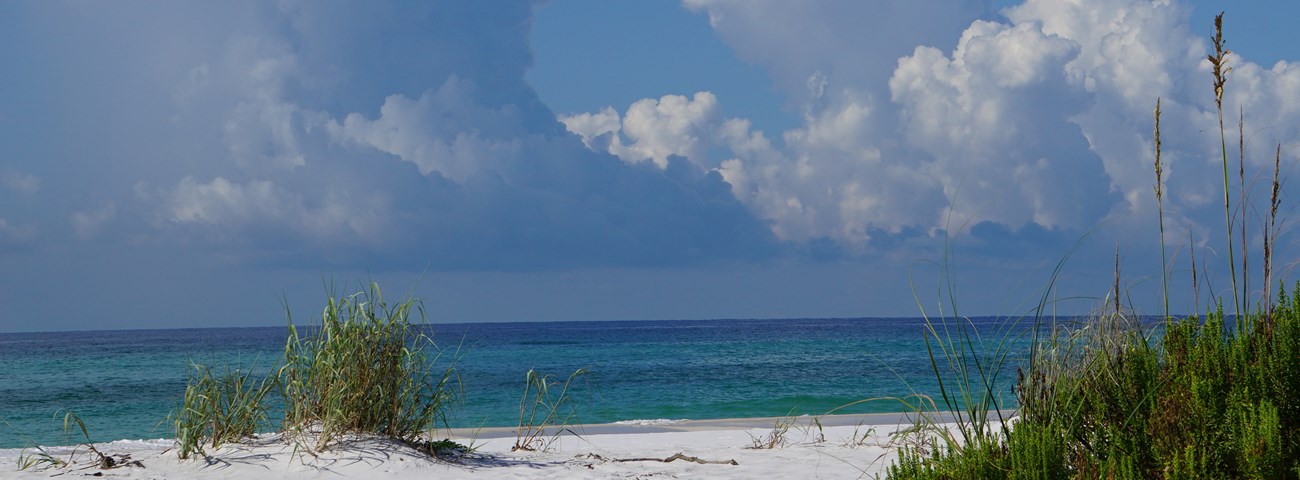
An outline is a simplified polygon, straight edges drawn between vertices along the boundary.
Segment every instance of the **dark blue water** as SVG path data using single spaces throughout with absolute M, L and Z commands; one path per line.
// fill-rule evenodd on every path
M 937 393 L 930 357 L 925 348 L 922 319 L 815 319 L 433 324 L 434 339 L 444 351 L 439 364 L 448 366 L 454 358 L 465 395 L 449 419 L 454 427 L 515 426 L 526 372 L 531 369 L 563 379 L 576 369 L 587 369 L 571 393 L 583 424 L 640 419 L 694 419 L 819 414 L 861 399 Z M 62 434 L 62 412 L 75 411 L 87 424 L 93 441 L 173 436 L 163 421 L 182 396 L 192 362 L 213 365 L 218 373 L 228 366 L 269 373 L 283 356 L 286 328 L 236 328 L 0 334 L 0 448 L 76 443 Z M 1004 318 L 971 319 L 991 352 L 1008 331 Z M 839 413 L 903 410 L 899 402 L 885 400 L 856 405 Z M 1012 380 L 1017 359 L 1025 353 L 1028 342 L 1018 336 L 1003 379 Z M 1010 383 L 998 393 L 1011 399 Z

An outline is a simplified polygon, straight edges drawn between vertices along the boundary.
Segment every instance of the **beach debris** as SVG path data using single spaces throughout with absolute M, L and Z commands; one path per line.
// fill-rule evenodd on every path
M 33 447 L 34 452 L 28 454 L 28 449 L 23 449 L 18 458 L 18 470 L 38 469 L 36 470 L 69 468 L 82 463 L 77 460 L 82 451 L 83 446 L 87 452 L 94 454 L 94 462 L 83 466 L 81 470 L 96 468 L 103 470 L 125 467 L 135 467 L 144 468 L 143 463 L 137 460 L 132 461 L 129 454 L 106 454 L 99 450 L 91 440 L 85 423 L 75 412 L 67 411 L 64 416 L 64 434 L 70 434 L 76 426 L 86 441 L 75 444 L 67 454 L 67 459 L 58 458 L 54 454 L 39 446 Z
M 470 445 L 466 445 L 447 438 L 442 440 L 397 440 L 401 443 L 423 454 L 435 459 L 453 462 L 459 462 L 463 460 L 478 457 L 477 448 Z
M 109 469 L 117 467 L 117 460 L 110 455 L 106 455 L 98 450 L 92 443 L 82 444 L 89 448 L 89 450 L 97 456 L 99 469 Z
M 576 456 L 580 458 L 594 459 L 603 462 L 655 462 L 670 463 L 679 460 L 701 464 L 716 464 L 739 465 L 739 463 L 733 459 L 723 460 L 705 460 L 698 457 L 685 455 L 682 451 L 671 456 L 664 458 L 647 457 L 629 458 L 606 458 L 598 454 L 592 453 Z M 593 468 L 592 464 L 587 464 L 587 468 Z

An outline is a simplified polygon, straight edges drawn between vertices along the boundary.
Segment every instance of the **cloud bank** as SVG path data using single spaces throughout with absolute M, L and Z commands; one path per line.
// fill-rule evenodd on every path
M 1207 271 L 1223 269 L 1220 152 L 1205 40 L 1190 32 L 1189 7 L 1175 0 L 1028 1 L 995 13 L 987 0 L 882 0 L 878 1 L 684 0 L 738 58 L 765 71 L 798 125 L 781 132 L 756 128 L 762 121 L 725 115 L 734 100 L 724 91 L 648 91 L 636 102 L 557 116 L 529 85 L 531 21 L 539 4 L 523 0 L 354 3 L 290 1 L 279 2 L 120 4 L 51 1 L 0 3 L 0 62 L 11 66 L 0 91 L 0 272 L 0 319 L 58 315 L 66 325 L 85 326 L 80 304 L 51 300 L 76 295 L 90 304 L 114 305 L 119 319 L 149 318 L 160 324 L 201 309 L 216 323 L 238 310 L 224 299 L 273 291 L 309 272 L 442 273 L 449 284 L 472 278 L 475 291 L 459 290 L 465 312 L 496 310 L 495 320 L 542 314 L 558 320 L 583 302 L 591 319 L 741 311 L 847 315 L 913 311 L 905 277 L 916 261 L 939 259 L 948 245 L 962 256 L 988 298 L 1063 255 L 1077 239 L 1094 233 L 1087 259 L 1105 258 L 1117 242 L 1143 273 L 1157 269 L 1151 117 L 1156 98 L 1163 99 L 1167 242 L 1201 246 Z M 1282 144 L 1284 175 L 1293 174 L 1300 143 L 1300 68 L 1295 63 L 1253 64 L 1248 51 L 1233 56 L 1225 107 L 1231 139 L 1237 111 L 1245 114 L 1247 189 L 1263 194 L 1277 144 Z M 518 280 L 511 292 L 533 301 L 499 308 L 502 278 Z M 1109 261 L 1080 269 L 1108 284 Z M 862 276 L 873 285 L 858 303 L 833 298 L 858 298 Z M 1294 258 L 1294 240 L 1285 240 L 1278 258 Z
M 1084 2 L 1029 0 L 994 15 L 975 1 L 948 8 L 926 2 L 894 1 L 844 5 L 836 2 L 686 0 L 683 5 L 706 15 L 719 36 L 742 57 L 763 67 L 803 115 L 803 125 L 776 135 L 751 128 L 747 118 L 723 118 L 718 112 L 727 99 L 708 92 L 643 99 L 621 112 L 613 108 L 563 117 L 562 121 L 592 149 L 612 153 L 629 162 L 680 154 L 702 170 L 718 172 L 750 211 L 769 222 L 777 238 L 801 244 L 829 239 L 852 253 L 893 256 L 913 239 L 958 232 L 982 254 L 1014 256 L 1041 242 L 1059 252 L 1099 224 L 1129 248 L 1148 253 L 1155 242 L 1152 111 L 1157 98 L 1162 98 L 1168 241 L 1213 246 L 1209 235 L 1222 229 L 1222 204 L 1214 202 L 1222 183 L 1216 116 L 1207 62 L 1208 44 L 1190 32 L 1188 7 L 1176 1 L 1103 0 Z M 1247 188 L 1262 194 L 1266 181 L 1252 172 L 1271 172 L 1275 146 L 1282 144 L 1284 175 L 1293 170 L 1300 128 L 1300 67 L 1283 61 L 1269 68 L 1251 62 L 1248 53 L 1234 57 L 1224 108 L 1232 118 L 1245 111 Z M 1236 137 L 1236 120 L 1229 122 L 1230 136 Z
M 10 15 L 34 26 L 18 34 L 25 45 L 43 44 L 61 80 L 43 88 L 34 79 L 27 95 L 63 97 L 70 112 L 29 112 L 34 116 L 84 115 L 71 134 L 94 144 L 41 147 L 28 140 L 7 154 L 49 159 L 42 172 L 0 171 L 0 184 L 8 195 L 58 197 L 61 214 L 0 222 L 5 250 L 33 239 L 112 242 L 155 248 L 201 249 L 249 264 L 330 268 L 522 270 L 607 266 L 669 266 L 737 262 L 772 256 L 778 245 L 767 226 L 734 198 L 720 174 L 689 167 L 681 157 L 699 154 L 686 147 L 655 151 L 644 144 L 636 151 L 654 164 L 620 161 L 619 156 L 590 151 L 542 104 L 523 77 L 532 60 L 528 37 L 534 4 L 524 1 L 481 3 L 448 1 L 361 5 L 307 2 L 241 4 L 232 9 L 178 4 L 136 11 L 128 6 L 52 2 L 9 6 Z M 665 114 L 650 109 L 628 131 L 660 136 Z M 95 45 L 49 41 L 77 30 L 97 33 Z M 685 129 L 659 141 L 660 145 L 675 144 L 691 132 Z M 63 168 L 81 172 L 76 178 L 51 174 Z M 89 72 L 109 82 L 77 82 Z M 114 61 L 87 62 L 85 57 L 101 55 Z M 73 85 L 87 102 L 63 91 Z M 113 125 L 105 135 L 92 133 L 101 125 Z M 203 25 L 174 37 L 176 28 Z M 128 59 L 111 52 L 132 51 Z M 139 14 L 142 22 L 122 22 Z

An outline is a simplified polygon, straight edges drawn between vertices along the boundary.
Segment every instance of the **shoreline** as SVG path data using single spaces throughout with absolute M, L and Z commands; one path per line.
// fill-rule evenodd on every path
M 879 413 L 810 415 L 763 417 L 744 417 L 713 419 L 642 419 L 605 423 L 572 425 L 573 429 L 582 435 L 674 433 L 679 432 L 745 430 L 760 428 L 772 428 L 777 422 L 792 419 L 799 425 L 816 418 L 824 428 L 852 426 L 877 426 L 911 424 L 911 418 L 917 414 L 913 412 L 887 412 Z M 476 438 L 481 439 L 514 438 L 517 427 L 485 427 L 481 428 L 456 428 L 435 430 L 441 437 L 444 432 L 450 432 L 450 438 Z M 929 414 L 937 419 L 937 423 L 951 423 L 954 417 L 947 412 Z M 1015 412 L 1004 409 L 1003 414 L 1009 418 Z M 996 412 L 990 415 L 996 419 Z
M 607 423 L 577 424 L 568 426 L 581 436 L 594 435 L 613 435 L 745 430 L 771 428 L 780 421 L 793 419 L 794 424 L 808 424 L 813 418 L 818 419 L 823 428 L 854 426 L 878 427 L 882 426 L 911 424 L 910 418 L 916 415 L 913 411 L 876 413 L 783 416 L 761 417 L 739 417 L 715 419 L 637 419 Z M 462 427 L 433 429 L 434 439 L 445 438 L 464 441 L 515 438 L 517 426 L 472 428 Z M 159 437 L 134 439 L 128 438 L 94 442 L 95 445 L 122 444 L 132 446 L 154 446 L 173 443 L 175 438 Z M 6 454 L 38 447 L 48 449 L 69 449 L 81 444 L 58 444 L 0 448 L 0 459 Z M 932 414 L 938 423 L 952 423 L 952 415 L 947 412 Z M 256 435 L 262 437 L 275 436 L 279 432 L 264 432 Z M 1015 412 L 1007 410 L 1003 412 L 1009 417 Z M 996 418 L 996 414 L 991 414 L 991 418 Z

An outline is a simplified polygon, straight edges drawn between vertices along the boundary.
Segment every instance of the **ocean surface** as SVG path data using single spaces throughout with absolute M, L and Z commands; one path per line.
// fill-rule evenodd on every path
M 587 369 L 571 393 L 581 424 L 660 419 L 701 419 L 821 414 L 858 400 L 922 393 L 938 397 L 934 372 L 924 340 L 922 318 L 859 318 L 855 319 L 810 319 L 432 324 L 433 338 L 446 353 L 437 361 L 445 366 L 455 357 L 464 396 L 450 418 L 452 427 L 496 427 L 517 425 L 526 372 L 531 369 L 563 379 L 576 369 Z M 71 444 L 83 441 L 79 431 L 71 438 L 63 432 L 63 412 L 73 411 L 86 423 L 92 442 L 173 437 L 164 420 L 182 397 L 192 362 L 211 365 L 217 373 L 229 366 L 269 373 L 282 358 L 287 328 L 182 329 L 0 334 L 0 448 Z M 1016 366 L 1029 350 L 1023 328 L 1009 328 L 1006 318 L 969 318 L 982 340 L 975 340 L 990 352 L 1006 337 L 1013 339 L 998 394 L 1010 402 Z M 905 410 L 897 401 L 881 400 L 858 404 L 836 413 L 892 412 Z M 274 412 L 268 430 L 279 426 Z

